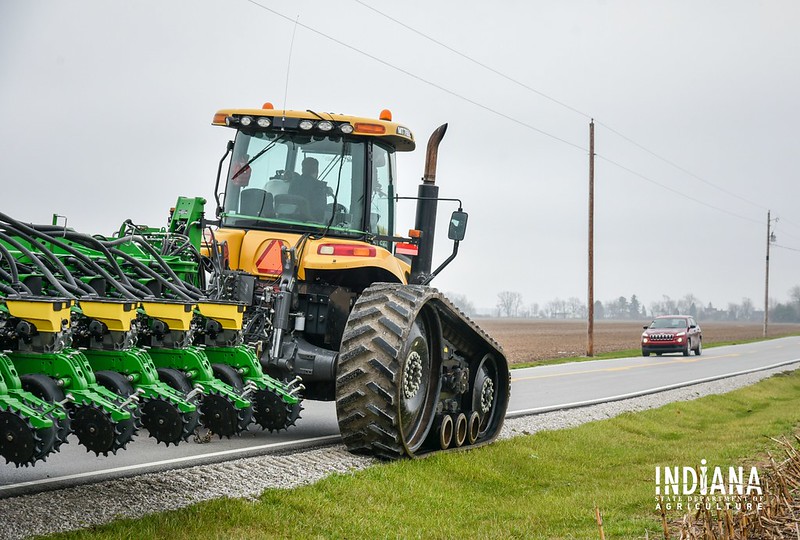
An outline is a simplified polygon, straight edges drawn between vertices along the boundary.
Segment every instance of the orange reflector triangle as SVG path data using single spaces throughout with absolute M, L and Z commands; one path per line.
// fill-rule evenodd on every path
M 266 243 L 266 247 L 256 261 L 256 268 L 259 273 L 273 275 L 280 275 L 282 271 L 281 251 L 283 244 L 282 240 L 272 239 Z

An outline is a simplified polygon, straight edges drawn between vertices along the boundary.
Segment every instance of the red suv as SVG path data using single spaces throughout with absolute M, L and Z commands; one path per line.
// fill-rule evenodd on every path
M 700 328 L 691 316 L 675 315 L 671 316 L 660 316 L 654 319 L 652 323 L 644 328 L 641 338 L 642 356 L 648 356 L 653 352 L 659 356 L 666 352 L 682 352 L 684 356 L 688 356 L 692 350 L 699 356 L 702 352 L 702 334 Z

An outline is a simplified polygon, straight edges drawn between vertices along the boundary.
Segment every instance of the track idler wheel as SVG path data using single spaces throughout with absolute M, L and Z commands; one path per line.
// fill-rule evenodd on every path
M 474 374 L 472 382 L 472 409 L 478 413 L 480 417 L 479 438 L 483 437 L 487 432 L 495 431 L 496 424 L 502 420 L 498 405 L 498 397 L 504 390 L 501 385 L 497 363 L 493 355 L 487 354 L 483 358 Z
M 17 467 L 32 465 L 40 460 L 44 460 L 53 451 L 55 442 L 57 438 L 55 426 L 49 428 L 35 429 L 28 419 L 12 411 L 1 411 L 0 416 L 0 456 L 4 457 L 7 463 L 14 463 Z
M 109 413 L 96 405 L 82 405 L 75 408 L 72 418 L 72 428 L 78 439 L 79 443 L 97 455 L 103 454 L 105 457 L 110 452 L 114 454 L 120 449 L 124 449 L 133 437 L 136 431 L 136 419 L 132 416 L 126 420 L 115 422 Z
M 167 447 L 172 443 L 177 446 L 179 442 L 187 440 L 197 426 L 196 413 L 182 413 L 176 405 L 162 398 L 147 399 L 141 406 L 142 425 L 158 443 L 165 443 Z
M 294 404 L 289 404 L 283 401 L 280 396 L 268 389 L 257 390 L 253 395 L 254 413 L 254 420 L 258 424 L 265 430 L 272 432 L 287 429 L 295 424 L 298 419 L 303 408 L 300 403 Z

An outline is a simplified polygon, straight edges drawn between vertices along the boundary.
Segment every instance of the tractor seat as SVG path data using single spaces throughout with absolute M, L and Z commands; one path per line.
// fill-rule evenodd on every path
M 273 202 L 273 195 L 265 190 L 258 188 L 248 188 L 241 189 L 239 204 L 239 213 L 243 215 L 257 217 L 263 217 L 268 218 L 275 217 L 275 212 Z
M 279 194 L 274 196 L 274 206 L 275 216 L 278 218 L 295 220 L 296 221 L 310 221 L 310 213 L 308 201 L 304 198 L 300 196 L 288 194 Z

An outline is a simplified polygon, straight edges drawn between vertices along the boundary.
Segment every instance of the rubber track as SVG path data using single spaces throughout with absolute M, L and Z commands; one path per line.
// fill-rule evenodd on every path
M 441 321 L 443 336 L 462 354 L 481 357 L 488 352 L 494 354 L 501 369 L 508 369 L 502 347 L 435 289 L 423 286 L 380 283 L 366 289 L 356 302 L 348 320 L 343 337 L 338 364 L 338 375 L 336 383 L 336 404 L 340 430 L 345 443 L 351 452 L 374 455 L 387 459 L 397 459 L 407 456 L 397 424 L 398 390 L 402 369 L 398 355 L 420 310 L 426 305 L 435 310 Z M 503 424 L 501 418 L 494 433 L 474 445 L 461 447 L 465 449 L 493 442 Z

